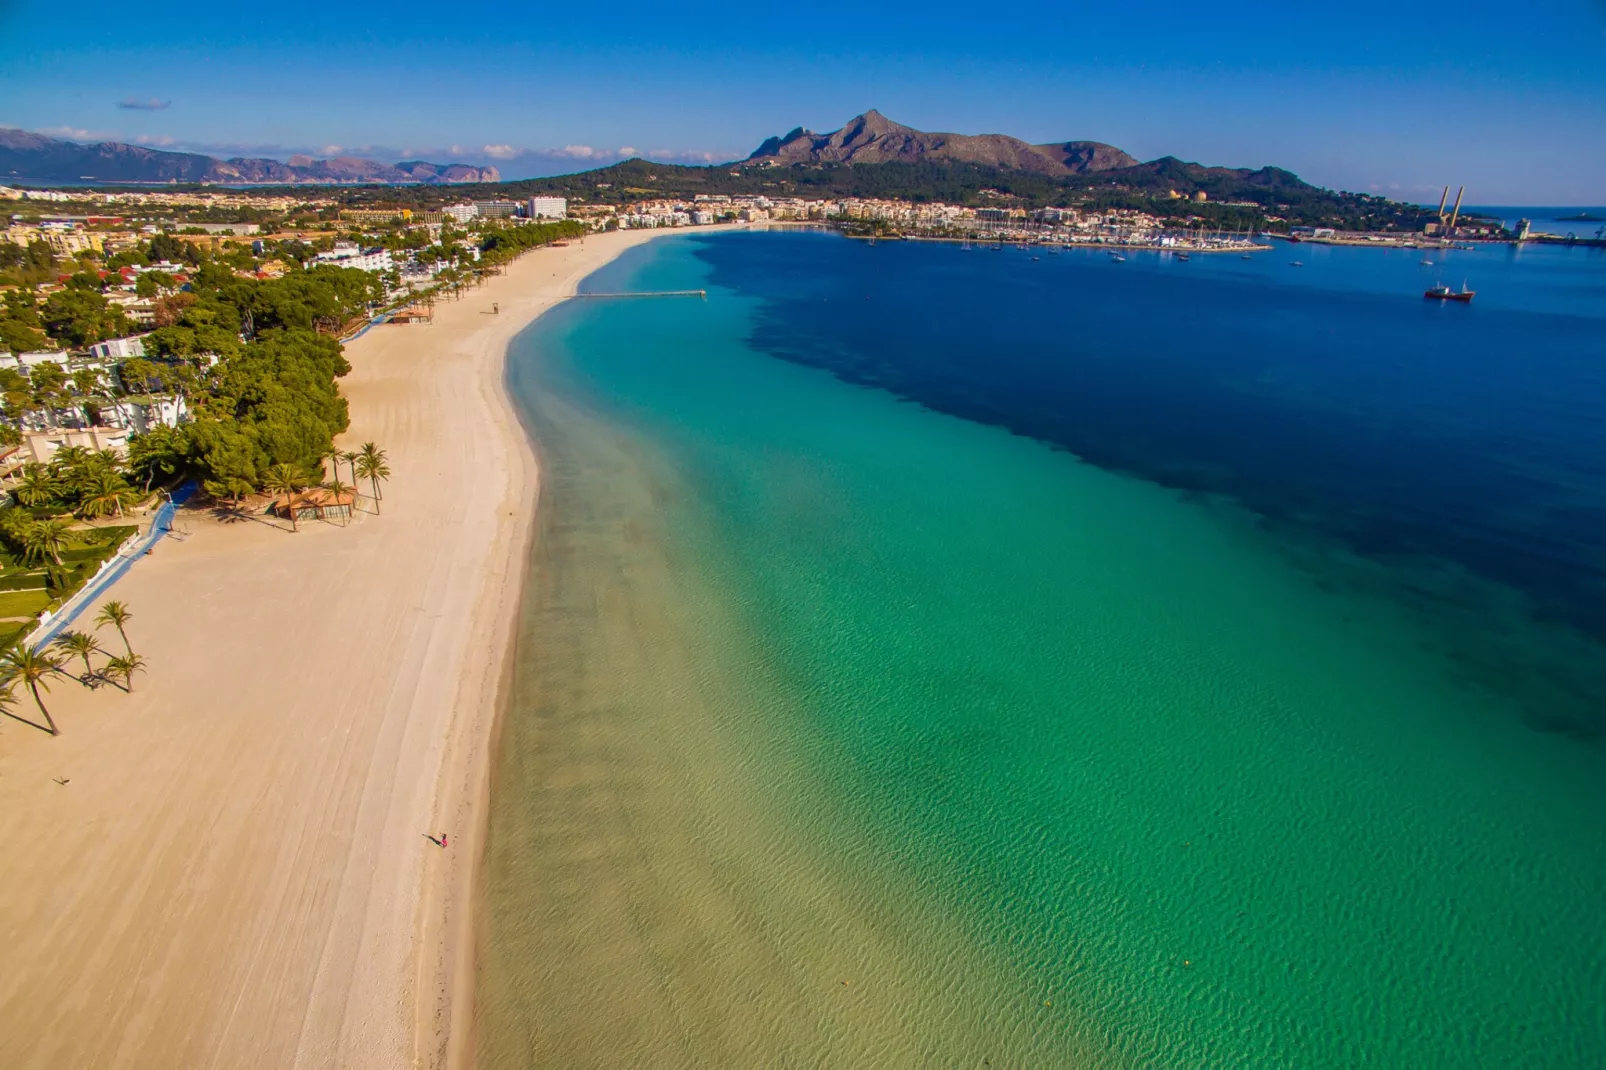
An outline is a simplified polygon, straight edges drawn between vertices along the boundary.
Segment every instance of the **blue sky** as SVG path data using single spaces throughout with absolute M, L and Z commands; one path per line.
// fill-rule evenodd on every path
M 1111 142 L 1144 159 L 1169 154 L 1209 164 L 1284 166 L 1317 183 L 1415 200 L 1432 199 L 1443 184 L 1467 184 L 1470 203 L 1606 204 L 1606 0 L 1407 7 L 1281 3 L 1038 5 L 867 4 L 832 6 L 647 5 L 628 0 L 603 6 L 464 8 L 399 0 L 381 6 L 284 1 L 271 5 L 48 5 L 29 0 L 0 0 L 0 123 L 65 136 L 118 139 L 225 154 L 333 153 L 496 163 L 508 176 L 580 169 L 630 153 L 697 162 L 744 156 L 765 137 L 801 125 L 828 131 L 867 107 L 921 129 L 1008 133 L 1034 141 L 1089 139 Z

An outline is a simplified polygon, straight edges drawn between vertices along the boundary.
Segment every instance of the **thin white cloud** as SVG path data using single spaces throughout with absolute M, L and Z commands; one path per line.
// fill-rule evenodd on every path
M 322 154 L 329 155 L 336 155 L 342 152 L 342 146 L 335 144 L 327 144 L 319 150 Z
M 165 135 L 142 135 L 135 138 L 136 144 L 160 147 L 166 147 L 175 145 L 176 141 L 173 137 Z
M 494 159 L 504 160 L 513 158 L 521 154 L 519 150 L 508 144 L 486 144 L 482 150 L 483 154 Z
M 569 145 L 558 151 L 561 154 L 576 159 L 590 159 L 600 154 L 597 149 L 586 145 Z
M 82 141 L 102 140 L 110 136 L 106 134 L 69 126 L 57 126 L 39 129 L 38 133 L 51 137 Z
M 675 161 L 698 164 L 709 164 L 733 158 L 728 154 L 718 154 L 697 150 L 680 150 L 664 148 L 650 150 L 646 155 L 651 158 L 668 162 Z
M 118 109 L 154 111 L 164 110 L 170 107 L 172 102 L 168 100 L 162 100 L 156 97 L 141 99 L 130 96 L 117 103 Z
M 640 155 L 639 151 L 634 146 L 622 146 L 616 151 L 619 156 L 628 158 Z

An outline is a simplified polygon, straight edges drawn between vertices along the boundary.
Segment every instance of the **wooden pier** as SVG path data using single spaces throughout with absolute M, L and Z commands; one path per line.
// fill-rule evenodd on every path
M 577 293 L 571 296 L 582 298 L 618 298 L 641 297 L 678 297 L 695 296 L 706 299 L 706 289 L 690 290 L 596 293 Z

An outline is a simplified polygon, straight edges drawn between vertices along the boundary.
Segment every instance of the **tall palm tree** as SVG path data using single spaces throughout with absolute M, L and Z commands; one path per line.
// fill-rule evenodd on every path
M 33 721 L 14 712 L 13 708 L 17 701 L 13 686 L 9 683 L 0 689 L 0 713 L 40 730 L 54 734 L 52 729 Z
M 132 678 L 135 673 L 146 671 L 146 661 L 141 655 L 131 654 L 124 656 L 115 657 L 108 660 L 105 670 L 109 675 L 123 678 L 125 690 L 132 692 Z
M 387 454 L 373 443 L 369 442 L 363 444 L 358 454 L 354 469 L 354 478 L 370 478 L 377 514 L 380 510 L 379 505 L 381 498 L 380 483 L 390 477 Z
M 346 462 L 352 477 L 353 483 L 357 482 L 358 478 L 356 470 L 356 464 L 361 455 L 358 451 L 343 451 L 340 458 Z
M 107 624 L 114 626 L 125 644 L 125 651 L 130 656 L 134 655 L 126 635 L 125 626 L 131 619 L 132 615 L 124 603 L 118 600 L 113 600 L 105 603 L 94 620 L 97 627 Z
M 276 496 L 283 496 L 292 522 L 292 530 L 298 530 L 298 523 L 292 497 L 306 487 L 306 476 L 297 464 L 279 463 L 268 468 L 264 475 L 263 484 L 265 489 Z
M 85 666 L 85 679 L 92 677 L 94 670 L 89 657 L 100 650 L 91 634 L 80 631 L 65 631 L 54 639 L 52 645 L 68 657 L 75 655 L 81 657 Z
M 339 466 L 344 456 L 343 451 L 331 445 L 332 446 L 320 454 L 320 468 L 322 462 L 326 460 L 330 463 L 330 474 L 334 479 L 339 477 Z
M 48 690 L 48 677 L 62 673 L 60 664 L 39 646 L 13 648 L 0 659 L 0 672 L 7 683 L 22 682 L 27 684 L 48 726 L 49 733 L 54 736 L 59 734 L 52 717 L 42 700 L 40 689 Z
M 53 519 L 34 523 L 23 529 L 20 537 L 24 547 L 25 558 L 34 561 L 48 555 L 58 568 L 63 564 L 59 553 L 73 544 L 75 540 L 67 523 Z

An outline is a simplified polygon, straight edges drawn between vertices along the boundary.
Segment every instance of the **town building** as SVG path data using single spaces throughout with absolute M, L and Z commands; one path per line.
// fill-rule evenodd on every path
M 90 356 L 105 361 L 114 361 L 145 356 L 143 336 L 128 337 L 103 341 L 89 346 L 88 351 Z
M 549 196 L 531 196 L 527 202 L 526 209 L 528 217 L 532 219 L 550 218 L 555 219 L 563 219 L 567 217 L 567 203 L 566 198 Z
M 169 226 L 169 233 L 175 232 L 181 236 L 188 231 L 199 231 L 208 235 L 228 235 L 241 236 L 260 234 L 260 225 L 256 223 L 219 223 L 180 221 Z
M 142 434 L 156 427 L 176 427 L 188 420 L 187 404 L 182 396 L 144 395 L 114 399 L 112 407 L 100 409 L 101 419 L 110 427 L 123 429 L 135 434 Z
M 13 354 L 8 352 L 0 352 L 0 367 L 11 367 L 21 370 L 27 370 L 43 363 L 54 363 L 66 367 L 70 362 L 69 354 L 65 351 L 37 351 Z
M 368 224 L 386 224 L 398 221 L 407 222 L 411 221 L 413 213 L 410 209 L 388 208 L 386 209 L 342 209 L 339 214 L 341 220 Z
M 519 207 L 518 202 L 496 200 L 474 201 L 472 206 L 477 216 L 484 218 L 509 218 L 516 215 Z
M 373 272 L 384 272 L 393 270 L 395 266 L 391 252 L 385 248 L 362 249 L 355 243 L 347 241 L 337 241 L 331 250 L 316 254 L 309 266 L 324 265 Z
M 61 429 L 26 431 L 22 432 L 23 446 L 32 462 L 48 463 L 57 451 L 65 446 L 77 446 L 95 451 L 110 450 L 119 453 L 125 453 L 129 432 L 123 428 L 91 427 L 80 429 Z
M 464 204 L 445 206 L 441 211 L 442 216 L 451 219 L 460 224 L 465 224 L 478 215 L 476 206 L 470 202 Z

